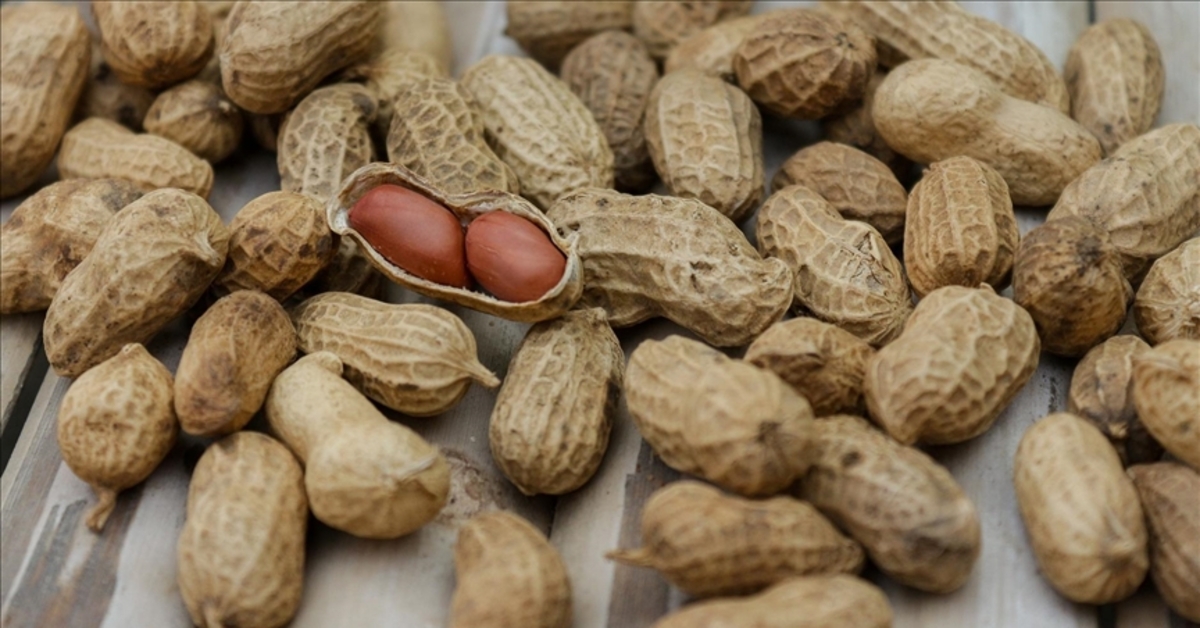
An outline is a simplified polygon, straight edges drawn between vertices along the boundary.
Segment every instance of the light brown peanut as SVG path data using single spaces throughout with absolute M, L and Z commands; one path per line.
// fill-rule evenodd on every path
M 1200 340 L 1200 236 L 1187 241 L 1174 250 L 1155 261 L 1138 290 L 1134 302 L 1133 311 L 1138 330 L 1152 345 L 1175 339 L 1185 339 Z
M 336 84 L 319 89 L 304 97 L 290 114 L 278 140 L 277 162 L 283 190 L 310 195 L 324 202 L 334 195 L 350 174 L 374 160 L 375 154 L 369 128 L 377 113 L 377 102 L 365 87 L 355 84 Z
M 1018 447 L 1013 465 L 1017 502 L 1041 573 L 1058 592 L 1072 601 L 1094 604 L 1111 603 L 1127 597 L 1141 584 L 1148 568 L 1147 533 L 1138 496 L 1133 484 L 1125 474 L 1119 457 L 1100 431 L 1083 419 L 1067 413 L 1056 413 L 1043 418 L 1027 429 Z
M 874 119 L 871 112 L 876 91 L 886 77 L 886 73 L 877 68 L 867 85 L 861 102 L 850 108 L 844 113 L 832 115 L 821 120 L 821 126 L 826 140 L 847 145 L 860 149 L 888 166 L 899 179 L 906 180 L 912 165 L 910 161 L 891 148 L 877 131 Z
M 1095 425 L 1111 442 L 1125 465 L 1153 462 L 1161 456 L 1163 449 L 1138 418 L 1133 397 L 1133 359 L 1151 349 L 1142 339 L 1132 335 L 1117 335 L 1089 350 L 1076 366 L 1070 384 L 1067 410 Z
M 831 626 L 853 626 L 857 628 L 891 628 L 893 613 L 884 593 L 873 584 L 850 575 L 837 574 L 794 578 L 783 581 L 755 596 L 700 602 L 668 615 L 653 624 L 652 628 L 825 628 Z
M 449 76 L 454 69 L 454 50 L 448 21 L 441 0 L 376 0 L 383 4 L 382 17 L 373 45 L 375 57 L 385 56 L 392 51 L 398 50 L 418 52 L 429 56 L 436 61 L 442 75 Z
M 746 361 L 775 373 L 807 399 L 817 417 L 846 412 L 860 412 L 865 409 L 862 396 L 863 377 L 868 360 L 875 352 L 867 342 L 834 325 L 811 318 L 801 317 L 777 323 L 771 326 L 748 347 L 744 357 Z
M 376 97 L 378 110 L 372 129 L 376 139 L 386 139 L 395 116 L 395 100 L 407 94 L 414 84 L 423 79 L 450 79 L 435 58 L 424 52 L 401 49 L 390 49 L 376 55 L 362 63 L 349 67 L 338 76 L 341 80 L 361 83 Z
M 525 1 L 516 0 L 506 2 L 507 21 L 504 34 L 513 39 L 532 57 L 552 70 L 556 70 L 570 51 L 592 36 L 605 31 L 629 30 L 632 25 L 632 13 L 634 2 L 628 0 L 608 1 L 602 0 L 586 2 L 566 1 Z
M 1200 340 L 1177 339 L 1160 344 L 1149 351 L 1133 357 L 1133 396 L 1138 416 L 1154 438 L 1170 453 L 1196 470 L 1200 471 Z
M 1137 489 L 1146 518 L 1149 534 L 1150 574 L 1160 595 L 1171 609 L 1189 621 L 1200 621 L 1200 521 L 1193 515 L 1200 511 L 1200 473 L 1183 465 L 1166 462 L 1131 467 L 1127 471 Z
M 142 122 L 156 97 L 155 93 L 145 88 L 128 85 L 120 81 L 105 61 L 99 41 L 93 39 L 89 76 L 75 109 L 74 120 L 81 120 L 94 117 L 109 119 L 137 132 L 142 131 Z
M 695 69 L 732 83 L 736 81 L 736 73 L 732 64 L 738 48 L 748 35 L 762 22 L 775 17 L 773 11 L 756 15 L 742 16 L 719 22 L 693 34 L 682 40 L 670 52 L 664 63 L 664 74 L 684 69 Z
M 187 0 L 128 2 L 93 0 L 91 4 L 99 31 L 105 60 L 119 79 L 126 84 L 152 89 L 160 89 L 195 76 L 206 66 L 214 51 L 213 23 L 211 13 L 198 2 Z
M 213 182 L 213 171 L 210 164 L 173 141 L 150 134 L 136 134 L 116 123 L 102 118 L 89 118 L 74 127 L 64 135 L 57 161 L 60 176 L 65 179 L 80 178 L 115 178 L 129 180 L 145 191 L 167 188 L 178 188 L 206 198 L 211 190 Z
M 143 124 L 147 132 L 173 141 L 211 163 L 216 163 L 230 156 L 240 143 L 244 124 L 241 112 L 225 95 L 218 84 L 209 81 L 196 79 L 180 84 L 159 94 L 147 112 Z
M 691 35 L 724 20 L 746 15 L 751 9 L 752 2 L 748 0 L 702 0 L 686 2 L 649 0 L 638 0 L 633 3 L 632 22 L 634 34 L 645 43 L 652 57 L 658 60 L 665 59 L 676 45 Z

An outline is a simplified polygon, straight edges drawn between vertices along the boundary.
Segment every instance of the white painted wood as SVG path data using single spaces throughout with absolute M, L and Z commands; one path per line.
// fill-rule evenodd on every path
M 1166 85 L 1161 113 L 1156 120 L 1155 127 L 1179 122 L 1200 124 L 1200 2 L 1141 2 L 1098 0 L 1095 7 L 1096 21 L 1121 17 L 1137 19 L 1148 27 L 1161 49 L 1166 70 Z

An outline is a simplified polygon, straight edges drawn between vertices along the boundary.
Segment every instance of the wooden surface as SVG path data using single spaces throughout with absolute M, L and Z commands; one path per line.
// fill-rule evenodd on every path
M 475 386 L 456 409 L 433 419 L 400 419 L 445 450 L 454 467 L 451 503 L 435 522 L 408 538 L 386 542 L 360 540 L 315 524 L 309 540 L 304 601 L 294 627 L 442 627 L 454 584 L 451 551 L 457 525 L 476 512 L 497 507 L 515 510 L 549 533 L 568 565 L 574 588 L 576 628 L 642 628 L 686 599 L 651 571 L 615 565 L 602 557 L 606 550 L 639 544 L 637 517 L 650 492 L 679 476 L 651 454 L 624 413 L 618 418 L 606 459 L 596 477 L 580 491 L 558 499 L 521 497 L 497 472 L 488 453 L 486 426 L 495 393 Z M 28 371 L 34 374 L 22 399 L 35 398 L 0 482 L 0 624 L 14 628 L 29 626 L 188 626 L 175 582 L 175 544 L 182 522 L 188 476 L 206 441 L 186 437 L 146 483 L 123 494 L 103 535 L 88 533 L 80 518 L 95 501 L 91 491 L 62 464 L 54 435 L 57 408 L 70 382 L 38 369 L 40 315 L 0 318 L 0 408 L 4 422 Z M 884 587 L 896 612 L 896 626 L 1089 627 L 1100 625 L 1096 608 L 1071 604 L 1055 594 L 1039 576 L 1015 506 L 1011 478 L 1011 458 L 1024 428 L 1049 412 L 1063 409 L 1073 361 L 1044 356 L 1037 373 L 992 430 L 974 441 L 929 452 L 948 467 L 979 507 L 984 529 L 983 553 L 966 587 L 948 596 L 924 595 L 891 583 L 875 572 L 866 574 Z M 1161 44 L 1168 67 L 1167 99 L 1159 122 L 1200 121 L 1200 37 L 1200 4 L 1099 2 L 1096 17 L 1131 15 L 1147 23 Z M 1073 40 L 1089 23 L 1087 2 L 971 2 L 966 9 L 1002 23 L 1032 40 L 1060 67 Z M 504 12 L 502 3 L 447 2 L 459 71 L 487 53 L 521 54 L 503 34 Z M 211 203 L 227 222 L 249 199 L 279 187 L 273 155 L 257 152 L 219 166 Z M 450 306 L 474 330 L 483 363 L 502 376 L 526 326 Z M 817 138 L 814 124 L 764 120 L 767 179 L 788 155 Z M 1150 586 L 1109 612 L 1121 628 L 1179 628 Z M 177 322 L 150 344 L 152 352 L 173 370 L 186 340 L 186 326 Z M 642 341 L 683 331 L 660 320 L 618 332 L 628 353 Z M 1040 222 L 1045 211 L 1018 210 L 1023 233 Z M 429 301 L 394 287 L 390 301 Z M 805 3 L 758 2 L 755 12 Z M 5 219 L 19 198 L 0 206 Z

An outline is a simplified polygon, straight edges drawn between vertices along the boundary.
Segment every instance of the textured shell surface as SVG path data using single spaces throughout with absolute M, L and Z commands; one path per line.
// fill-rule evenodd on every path
M 75 109 L 74 119 L 81 120 L 92 117 L 99 117 L 109 119 L 135 131 L 141 131 L 143 119 L 157 95 L 149 89 L 127 85 L 119 80 L 104 60 L 100 43 L 93 39 L 89 75 L 86 84 Z
M 406 93 L 414 83 L 427 78 L 439 78 L 448 79 L 449 75 L 434 57 L 421 51 L 396 48 L 378 52 L 364 62 L 349 67 L 338 75 L 339 81 L 360 82 L 377 98 L 378 113 L 373 126 L 373 132 L 377 137 L 386 139 L 395 114 L 394 101 Z M 406 4 L 402 2 L 387 2 L 387 4 Z
M 385 0 L 381 18 L 373 45 L 373 50 L 377 56 L 382 56 L 393 50 L 415 51 L 428 55 L 436 61 L 442 75 L 449 76 L 454 67 L 454 48 L 448 20 L 441 0 Z
M 772 12 L 743 16 L 719 22 L 689 36 L 673 48 L 664 63 L 664 74 L 684 69 L 695 69 L 729 82 L 737 81 L 733 64 L 733 60 L 738 48 L 745 39 L 759 24 L 776 16 Z
M 645 115 L 645 132 L 649 150 L 655 169 L 673 196 L 696 199 L 718 210 L 736 223 L 745 219 L 761 200 L 764 177 L 761 116 L 751 99 L 737 87 L 696 70 L 680 70 L 664 76 L 652 90 Z
M 1133 396 L 1138 415 L 1151 434 L 1169 453 L 1200 472 L 1200 340 L 1177 339 L 1163 343 L 1134 358 L 1134 373 Z
M 475 516 L 459 530 L 454 550 L 455 571 L 457 583 L 450 605 L 449 628 L 569 628 L 572 622 L 572 588 L 566 568 L 558 551 L 541 532 L 519 516 L 508 512 L 492 511 Z
M 1041 573 L 1059 593 L 1073 601 L 1094 604 L 1109 603 L 1126 598 L 1142 583 L 1148 567 L 1147 533 L 1137 492 L 1115 451 L 1101 432 L 1085 420 L 1069 413 L 1056 413 L 1043 418 L 1027 429 L 1019 444 L 1013 464 L 1017 502 Z
M 45 350 L 51 366 L 62 376 L 75 377 L 118 352 L 124 344 L 146 342 L 169 322 L 195 304 L 224 264 L 229 237 L 219 215 L 200 197 L 178 189 L 165 189 L 148 193 L 116 213 L 98 239 L 91 253 L 66 276 L 46 315 L 43 327 Z
M 658 68 L 639 39 L 623 31 L 607 31 L 590 38 L 573 49 L 563 61 L 561 78 L 593 114 L 614 155 L 614 174 L 617 188 L 627 191 L 641 191 L 651 186 L 655 177 L 643 125 L 651 91 L 659 79 Z
M 33 185 L 52 160 L 78 100 L 87 82 L 91 52 L 89 31 L 77 8 L 62 4 L 28 2 L 17 5 L 5 5 L 0 23 L 0 113 L 4 122 L 0 135 L 0 198 L 12 197 Z
M 0 312 L 7 314 L 43 310 L 48 307 L 66 275 L 78 265 L 91 250 L 104 228 L 115 213 L 141 196 L 142 192 L 129 182 L 116 179 L 85 180 L 73 179 L 50 184 L 23 201 L 0 228 Z
M 988 429 L 1035 372 L 1041 347 L 1033 319 L 1019 305 L 987 288 L 949 286 L 933 291 L 917 305 L 900 336 L 869 359 L 864 378 L 864 391 L 871 418 L 901 443 L 950 444 L 972 439 Z
M 1150 346 L 1138 336 L 1118 334 L 1088 351 L 1075 367 L 1069 390 L 1067 411 L 1094 424 L 1113 444 L 1125 465 L 1152 462 L 1160 458 L 1163 450 L 1138 418 L 1133 397 L 1133 359 L 1150 350 Z
M 543 210 L 548 209 L 556 199 L 574 190 L 589 187 L 610 187 L 614 184 L 613 154 L 599 125 L 582 101 L 560 80 L 531 59 L 500 55 L 489 55 L 467 70 L 460 81 L 479 104 L 488 142 L 500 158 L 512 168 L 520 181 L 522 194 Z
M 1200 521 L 1194 514 L 1200 511 L 1200 473 L 1183 465 L 1169 462 L 1132 466 L 1128 471 L 1138 492 L 1146 518 L 1149 533 L 1150 573 L 1156 588 L 1171 609 L 1189 621 L 1200 621 Z
M 290 114 L 278 140 L 277 161 L 283 190 L 310 195 L 324 202 L 336 194 L 345 179 L 355 171 L 373 161 L 375 154 L 369 128 L 377 113 L 377 102 L 365 87 L 355 84 L 337 84 L 319 89 L 304 97 Z
M 464 194 L 492 189 L 520 193 L 520 185 L 514 171 L 496 155 L 486 142 L 482 118 L 471 96 L 461 85 L 447 78 L 426 78 L 413 81 L 391 101 L 395 113 L 387 137 L 387 159 L 421 175 L 450 194 Z
M 634 2 L 627 0 L 610 1 L 602 0 L 579 2 L 574 0 L 560 1 L 537 1 L 515 0 L 506 2 L 507 18 L 505 35 L 513 39 L 531 56 L 552 70 L 558 68 L 570 51 L 589 38 L 601 32 L 629 30 L 632 26 L 632 14 Z
M 607 450 L 610 433 L 618 411 L 625 364 L 624 354 L 603 310 L 594 308 L 569 312 L 560 318 L 540 323 L 532 327 L 513 357 L 491 415 L 489 439 L 493 459 L 502 472 L 525 494 L 564 494 L 577 489 L 587 482 L 599 467 Z
M 779 493 L 806 472 L 811 455 L 813 424 L 811 406 L 778 376 L 749 364 L 732 359 L 702 343 L 679 336 L 671 336 L 662 341 L 646 340 L 632 353 L 627 367 L 624 388 L 628 409 L 639 432 L 665 464 L 681 472 L 695 475 L 730 491 L 749 497 Z
M 1159 112 L 1165 87 L 1165 71 L 1160 49 L 1149 30 L 1141 23 L 1129 18 L 1116 18 L 1093 24 L 1075 41 L 1068 54 L 1064 74 L 1071 101 L 1071 115 L 1098 138 L 1106 155 L 1110 155 L 1122 144 L 1150 130 Z
M 298 334 L 300 350 L 309 354 L 320 351 L 332 352 L 344 362 L 346 378 L 366 395 L 386 406 L 412 416 L 428 416 L 444 412 L 460 400 L 473 380 L 490 388 L 498 385 L 500 380 L 478 361 L 474 336 L 461 319 L 443 308 L 424 304 L 391 304 L 344 292 L 327 292 L 310 298 L 292 310 L 292 318 Z
M 216 442 L 205 450 L 192 474 L 188 491 L 186 517 L 177 547 L 179 589 L 194 625 L 204 628 L 238 625 L 248 628 L 272 628 L 286 624 L 298 610 L 302 595 L 308 508 L 301 465 L 283 445 L 268 436 L 253 432 L 239 432 Z
M 688 328 L 713 346 L 743 346 L 784 315 L 792 300 L 792 276 L 785 262 L 762 258 L 733 223 L 714 209 L 696 200 L 653 195 L 628 196 L 610 190 L 583 190 L 560 200 L 548 213 L 564 235 L 578 237 L 577 247 L 582 261 L 585 288 L 581 305 L 604 308 L 613 327 L 626 327 L 660 315 Z
M 817 193 L 832 205 L 843 218 L 864 222 L 875 228 L 889 244 L 899 243 L 904 236 L 908 196 L 904 187 L 885 163 L 865 152 L 849 145 L 825 141 L 801 149 L 786 160 L 771 182 L 772 190 L 778 191 L 791 185 L 802 185 Z
M 665 59 L 674 47 L 691 35 L 719 22 L 749 14 L 753 4 L 751 0 L 702 0 L 680 1 L 638 0 L 633 4 L 632 23 L 634 34 L 645 43 L 654 59 Z
M 144 481 L 170 452 L 176 441 L 178 425 L 172 406 L 172 374 L 140 344 L 127 344 L 114 355 L 83 374 L 73 383 L 63 398 L 57 421 L 57 440 L 64 462 L 81 479 L 90 485 L 100 501 L 87 515 L 86 524 L 94 531 L 100 530 L 114 507 L 117 493 Z
M 838 574 L 800 577 L 786 580 L 757 595 L 743 598 L 713 600 L 692 604 L 657 621 L 651 628 L 824 628 L 830 626 L 853 626 L 857 628 L 888 628 L 892 626 L 893 612 L 884 593 L 873 584 L 850 575 Z
M 794 185 L 772 193 L 757 214 L 758 247 L 765 257 L 783 260 L 794 273 L 794 295 L 796 307 L 850 332 L 875 346 L 881 346 L 898 336 L 913 307 L 908 284 L 902 266 L 878 231 L 863 222 L 843 219 L 831 205 L 817 193 L 801 185 Z
M 269 114 L 288 110 L 330 74 L 367 57 L 371 50 L 376 28 L 384 11 L 384 3 L 364 0 L 309 0 L 301 3 L 267 2 L 240 2 L 233 7 L 226 21 L 227 32 L 219 52 L 223 88 L 232 100 L 250 113 Z
M 695 481 L 679 481 L 659 489 L 648 500 L 642 512 L 641 527 L 643 547 L 610 553 L 609 557 L 628 564 L 654 568 L 691 597 L 729 596 L 752 593 L 792 577 L 817 574 L 857 573 L 863 565 L 864 553 L 858 543 L 844 536 L 811 505 L 785 495 L 757 501 L 723 494 L 715 488 Z
M 210 12 L 202 3 L 188 0 L 129 2 L 94 0 L 91 5 L 100 35 L 105 61 L 121 81 L 127 84 L 153 89 L 160 89 L 194 76 L 202 70 L 212 57 L 214 49 L 213 20 Z
M 867 342 L 836 326 L 813 318 L 799 317 L 772 325 L 747 348 L 744 359 L 751 363 L 774 372 L 808 400 L 817 417 L 846 412 L 860 412 L 865 410 L 862 394 L 863 380 L 867 362 L 875 352 Z
M 1007 184 L 995 170 L 980 161 L 963 156 L 932 163 L 909 195 L 904 234 L 904 265 L 914 290 L 920 297 L 948 284 L 975 287 L 985 282 L 998 290 L 1008 285 L 1020 236 Z
M 863 546 L 872 562 L 895 581 L 927 592 L 946 593 L 960 588 L 969 577 L 982 547 L 980 521 L 977 509 L 947 469 L 917 448 L 903 446 L 856 416 L 840 415 L 819 420 L 816 424 L 816 456 L 812 469 L 796 486 L 798 496 L 811 503 Z
M 219 85 L 209 81 L 196 79 L 180 84 L 160 94 L 148 110 L 143 125 L 148 133 L 165 137 L 179 144 L 198 156 L 212 163 L 219 162 L 233 153 L 240 143 L 244 126 L 242 114 L 235 104 L 225 96 Z
M 57 161 L 58 170 L 62 179 L 85 178 L 116 178 L 129 180 L 145 191 L 167 188 L 178 188 L 206 198 L 212 189 L 214 173 L 210 164 L 171 140 L 151 134 L 136 134 L 115 122 L 100 118 L 89 118 L 74 127 L 64 135 Z
M 1153 261 L 1169 252 L 1200 230 L 1200 126 L 1193 124 L 1172 124 L 1147 133 L 1127 142 L 1107 159 L 1091 167 L 1069 184 L 1048 216 L 1049 220 L 1070 216 L 1081 216 L 1106 231 L 1122 259 L 1126 275 L 1132 281 L 1139 282 Z
M 1171 252 L 1155 261 L 1137 292 L 1133 307 L 1134 316 L 1139 331 L 1152 345 L 1179 338 L 1200 340 L 1200 236 L 1189 240 Z

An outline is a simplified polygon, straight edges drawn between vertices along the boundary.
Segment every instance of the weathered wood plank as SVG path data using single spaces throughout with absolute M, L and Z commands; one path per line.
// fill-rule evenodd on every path
M 15 404 L 41 351 L 40 337 L 43 317 L 41 312 L 16 315 L 5 315 L 0 321 L 0 433 L 4 432 L 15 409 Z M 24 417 L 17 417 L 18 422 Z M 39 384 L 35 380 L 32 385 Z

